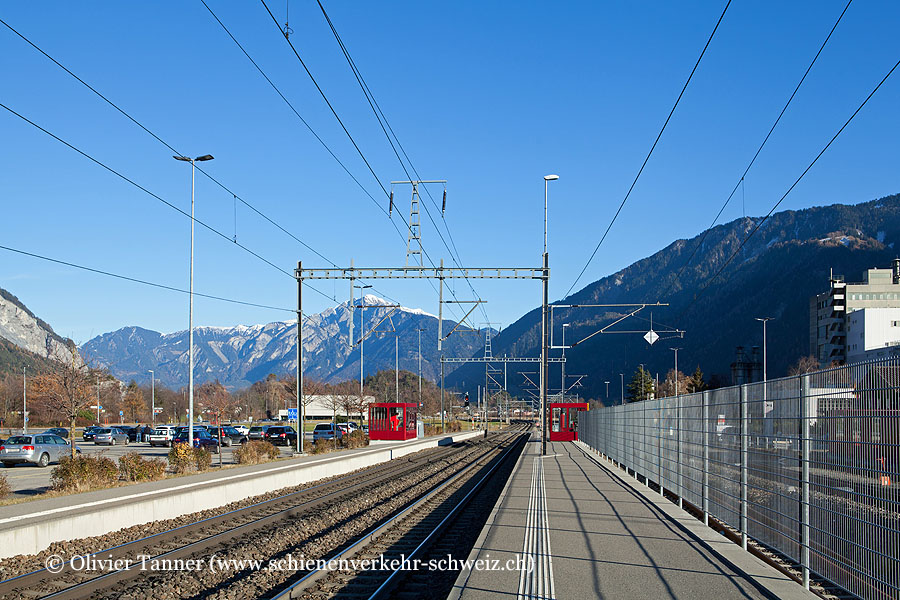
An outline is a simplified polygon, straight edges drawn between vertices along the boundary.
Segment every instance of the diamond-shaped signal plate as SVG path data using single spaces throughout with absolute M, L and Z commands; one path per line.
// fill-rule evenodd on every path
M 643 337 L 648 343 L 648 344 L 652 345 L 659 339 L 659 335 L 651 329 Z

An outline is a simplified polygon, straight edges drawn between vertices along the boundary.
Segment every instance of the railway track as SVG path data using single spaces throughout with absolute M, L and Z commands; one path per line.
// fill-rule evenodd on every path
M 340 569 L 323 568 L 311 571 L 299 580 L 271 598 L 275 600 L 314 599 L 340 597 L 367 598 L 408 598 L 418 600 L 429 598 L 446 598 L 459 570 L 445 567 L 454 559 L 464 561 L 528 437 L 521 434 L 501 445 L 495 453 L 474 462 L 441 485 L 375 530 L 361 537 L 348 548 L 329 557 L 331 564 L 348 565 Z
M 250 556 L 265 554 L 275 557 L 300 549 L 309 557 L 322 557 L 337 550 L 362 529 L 376 525 L 423 494 L 437 488 L 449 477 L 492 452 L 492 448 L 514 434 L 510 432 L 417 454 L 232 511 L 139 539 L 56 565 L 54 571 L 40 569 L 0 582 L 0 598 L 98 598 L 145 597 L 149 594 L 156 599 L 190 597 L 204 598 L 223 590 L 242 587 L 248 594 L 228 592 L 221 597 L 259 597 L 272 587 L 281 586 L 293 573 L 244 570 L 226 573 L 145 570 L 147 564 L 181 564 L 185 561 L 212 561 L 217 555 L 244 554 Z M 260 580 L 250 586 L 242 585 L 245 577 Z

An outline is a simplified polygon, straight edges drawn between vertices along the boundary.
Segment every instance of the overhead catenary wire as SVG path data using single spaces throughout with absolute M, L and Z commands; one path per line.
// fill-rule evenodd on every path
M 0 249 L 45 261 L 105 276 L 166 290 L 187 294 L 192 293 L 187 290 L 134 277 L 120 274 L 42 255 L 3 245 L 0 245 Z M 227 298 L 194 291 L 192 295 L 224 302 L 265 309 L 286 312 L 296 313 L 298 310 Z
M 346 126 L 322 88 L 308 67 L 297 49 L 287 36 L 285 41 L 326 104 L 364 163 L 382 190 L 386 198 L 390 198 L 390 194 L 384 185 L 360 147 Z M 277 28 L 282 31 L 277 19 L 264 0 L 261 3 Z M 436 267 L 435 263 L 423 245 L 422 252 L 432 266 Z M 411 231 L 411 226 L 398 210 L 398 215 L 408 231 Z M 391 222 L 403 240 L 402 234 L 392 219 Z M 429 279 L 429 285 L 437 292 L 433 282 Z M 383 213 L 388 214 L 381 205 L 377 205 Z
M 658 134 L 626 194 L 602 236 L 578 276 L 564 295 L 565 298 L 571 293 L 582 277 L 598 252 L 629 198 L 664 132 L 688 86 L 693 76 L 697 70 L 709 46 L 732 1 L 728 0 L 700 55 L 694 65 L 663 125 Z
M 744 204 L 744 193 L 745 179 L 755 162 L 797 94 L 799 90 L 814 66 L 852 3 L 853 0 L 849 0 L 840 14 L 801 78 L 766 135 L 741 175 L 738 181 L 712 221 L 710 225 L 702 234 L 700 239 L 687 259 L 662 295 L 666 296 L 674 287 L 698 251 L 703 245 L 707 237 L 740 187 L 742 195 L 742 208 Z M 746 216 L 745 209 L 742 209 L 742 215 Z
M 740 252 L 748 241 L 763 225 L 812 168 L 821 157 L 848 126 L 881 87 L 900 65 L 899 59 L 838 130 L 812 160 L 809 164 L 768 212 L 764 218 L 760 220 L 719 268 L 706 282 L 688 305 L 680 311 L 675 320 L 683 316 L 699 299 L 716 279 L 721 275 L 724 270 Z
M 98 90 L 53 57 L 27 37 L 0 18 L 0 23 L 65 72 L 129 120 L 172 152 L 180 156 L 184 154 L 175 148 Z M 252 211 L 316 255 L 337 268 L 335 263 L 274 220 L 248 201 L 229 188 L 223 183 L 208 173 L 199 165 L 195 165 L 196 169 L 214 183 L 232 196 L 235 203 L 234 210 L 235 232 L 231 241 L 237 242 L 237 218 L 236 203 L 240 202 Z M 326 149 L 331 152 L 321 139 L 316 136 Z M 378 293 L 387 297 L 382 291 L 374 290 Z M 330 298 L 327 294 L 323 294 L 326 298 Z M 310 128 L 311 132 L 316 135 L 314 131 Z M 352 173 L 347 172 L 352 177 Z
M 241 243 L 235 242 L 224 233 L 211 226 L 170 202 L 123 174 L 109 166 L 46 129 L 1 102 L 0 108 L 2 108 L 96 164 L 179 213 L 211 232 L 235 245 L 256 258 L 291 278 L 295 279 L 294 274 L 287 271 Z M 318 289 L 310 287 L 316 292 L 331 300 L 336 300 Z
M 377 101 L 337 30 L 321 1 L 316 1 L 331 31 L 354 75 L 365 97 L 403 170 L 409 180 L 413 179 L 400 155 L 400 151 L 415 175 L 416 179 L 420 181 L 421 177 Z M 447 243 L 432 215 L 426 203 L 422 203 L 427 215 L 442 242 L 456 265 L 461 268 L 461 258 L 446 220 L 442 220 L 453 249 Z M 435 208 L 438 209 L 437 204 L 426 184 L 422 185 Z M 480 298 L 467 276 L 466 281 L 475 298 Z M 478 304 L 487 321 L 488 317 L 482 302 Z M 455 293 L 451 289 L 451 294 L 455 297 Z

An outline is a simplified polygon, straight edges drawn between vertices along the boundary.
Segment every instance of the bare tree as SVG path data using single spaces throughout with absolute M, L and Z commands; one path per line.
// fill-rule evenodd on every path
M 32 389 L 36 402 L 44 406 L 49 412 L 59 414 L 69 419 L 71 432 L 73 437 L 77 418 L 83 413 L 90 414 L 88 408 L 94 399 L 92 393 L 92 384 L 95 380 L 97 372 L 82 361 L 78 354 L 77 349 L 73 348 L 71 364 L 60 363 L 53 371 L 35 377 L 32 381 Z M 71 457 L 75 459 L 76 451 L 75 444 L 71 443 Z
M 800 357 L 798 360 L 789 370 L 788 374 L 792 376 L 813 372 L 819 370 L 819 364 L 814 355 Z

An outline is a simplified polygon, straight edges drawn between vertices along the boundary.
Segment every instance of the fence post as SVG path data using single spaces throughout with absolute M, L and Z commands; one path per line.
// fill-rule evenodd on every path
M 741 533 L 741 544 L 743 549 L 747 551 L 748 543 L 747 535 L 748 525 L 748 498 L 749 426 L 749 414 L 747 384 L 742 384 L 740 389 L 741 431 L 741 491 L 740 489 L 741 503 L 740 525 Z
M 809 410 L 810 404 L 809 375 L 800 375 L 801 389 L 800 416 L 801 422 L 801 551 L 802 582 L 805 589 L 809 590 L 810 584 L 810 475 L 809 471 L 810 455 L 810 435 Z
M 709 422 L 709 391 L 702 391 L 702 398 L 703 439 L 703 468 L 702 505 L 705 526 L 709 526 Z
M 683 508 L 683 469 L 682 460 L 683 462 L 682 447 L 683 401 L 681 396 L 676 395 L 676 409 L 677 443 L 677 463 L 676 461 L 677 477 L 678 503 L 679 508 Z M 677 372 L 675 376 L 677 383 Z
M 662 433 L 663 429 L 663 403 L 661 400 L 657 402 L 657 453 L 659 488 L 660 495 L 664 497 L 664 487 L 663 483 L 664 479 L 663 473 L 662 444 L 663 437 Z

